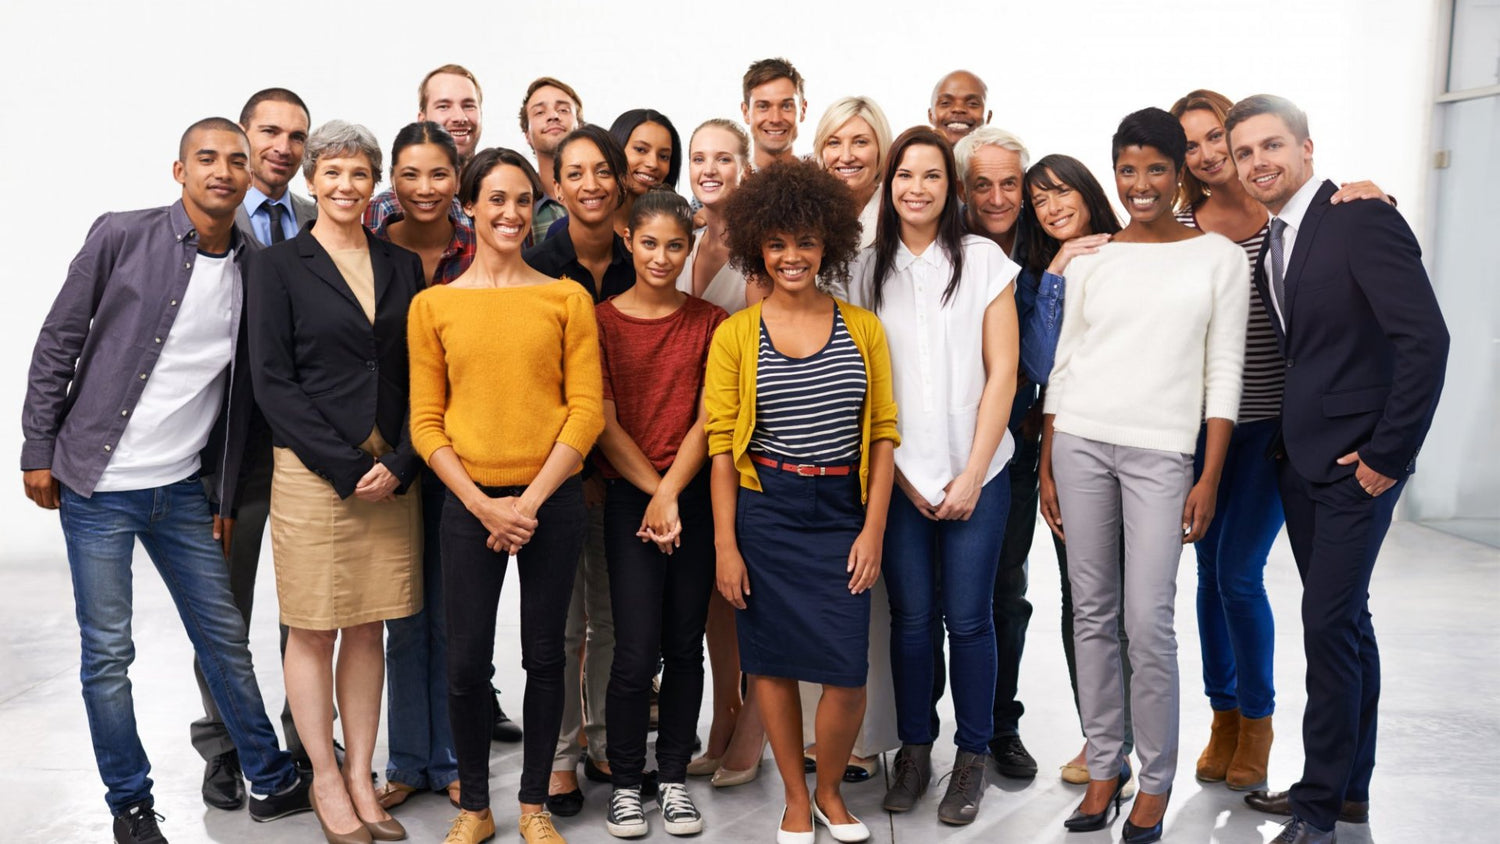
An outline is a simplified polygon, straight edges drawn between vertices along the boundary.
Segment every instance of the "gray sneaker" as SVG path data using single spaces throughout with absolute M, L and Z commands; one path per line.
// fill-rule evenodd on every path
M 931 779 L 931 744 L 920 745 L 904 744 L 898 752 L 891 766 L 893 781 L 883 800 L 883 808 L 890 812 L 899 813 L 911 810 L 927 789 Z
M 940 821 L 954 825 L 967 825 L 975 819 L 986 784 L 986 767 L 990 756 L 986 753 L 978 754 L 959 750 L 950 777 L 947 790 L 939 805 L 938 816 Z

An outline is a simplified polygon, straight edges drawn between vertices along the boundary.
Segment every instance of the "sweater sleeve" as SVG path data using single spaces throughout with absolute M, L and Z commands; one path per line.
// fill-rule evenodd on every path
M 708 440 L 708 452 L 710 456 L 732 452 L 734 432 L 740 409 L 740 393 L 739 376 L 742 345 L 737 327 L 744 321 L 731 317 L 718 327 L 714 334 L 707 359 L 704 386 L 704 400 L 707 413 L 706 431 Z
M 1213 265 L 1213 306 L 1205 340 L 1204 359 L 1204 418 L 1236 419 L 1240 400 L 1248 319 L 1249 270 L 1240 248 L 1222 237 L 1212 235 L 1225 247 L 1219 250 Z
M 555 441 L 570 447 L 587 456 L 604 427 L 599 335 L 592 298 L 582 289 L 569 294 L 565 301 L 565 315 L 563 361 L 563 394 L 567 409 L 565 421 Z
M 452 445 L 444 426 L 448 383 L 445 351 L 431 311 L 432 295 L 425 291 L 415 297 L 408 311 L 409 390 L 411 439 L 417 454 L 427 462 L 433 453 L 443 447 Z
M 870 328 L 867 333 L 869 350 L 868 357 L 869 400 L 871 404 L 870 441 L 889 440 L 897 447 L 900 443 L 897 421 L 897 405 L 894 398 L 892 372 L 886 337 L 881 323 L 871 313 L 869 321 Z

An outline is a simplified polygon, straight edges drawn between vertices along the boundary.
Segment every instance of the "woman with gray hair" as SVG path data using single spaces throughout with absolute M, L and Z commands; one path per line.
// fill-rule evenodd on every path
M 404 839 L 405 830 L 380 806 L 372 786 L 371 765 L 383 692 L 383 623 L 413 614 L 422 608 L 420 514 L 416 481 L 421 465 L 411 443 L 408 422 L 407 308 L 424 284 L 419 256 L 371 235 L 360 222 L 381 172 L 381 152 L 372 134 L 362 126 L 330 120 L 307 139 L 304 169 L 308 190 L 318 203 L 318 219 L 294 237 L 250 256 L 247 301 L 251 370 L 256 400 L 271 429 L 275 445 L 270 522 L 281 622 L 289 629 L 283 668 L 293 718 L 314 769 L 312 804 L 329 843 Z M 334 755 L 332 727 L 334 696 L 342 713 L 346 756 L 341 773 Z

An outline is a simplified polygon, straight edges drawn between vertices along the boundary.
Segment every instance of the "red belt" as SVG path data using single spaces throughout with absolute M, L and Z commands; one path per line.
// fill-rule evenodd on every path
M 756 464 L 794 473 L 802 477 L 833 476 L 846 476 L 857 470 L 858 465 L 823 466 L 808 464 L 794 464 L 758 455 L 750 455 L 751 461 Z

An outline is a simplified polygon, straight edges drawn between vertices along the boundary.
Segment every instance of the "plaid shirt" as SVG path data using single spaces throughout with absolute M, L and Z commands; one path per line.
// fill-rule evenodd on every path
M 461 212 L 456 202 L 449 214 L 454 224 L 453 238 L 440 257 L 429 285 L 448 284 L 462 274 L 474 260 L 476 248 L 475 236 L 470 219 Z M 398 204 L 394 210 L 385 211 L 376 226 L 372 228 L 372 233 L 383 240 L 390 241 L 389 226 L 405 218 Z M 368 224 L 371 214 L 367 211 L 366 219 Z M 369 209 L 376 208 L 373 201 Z

